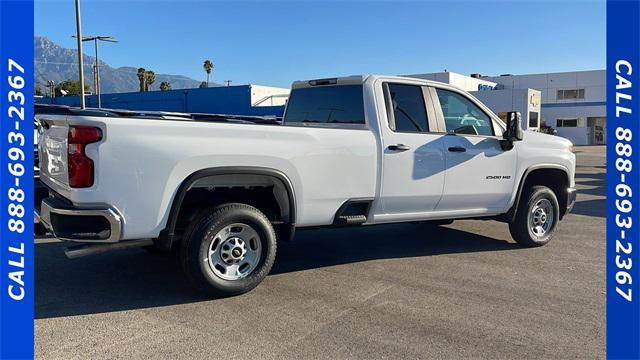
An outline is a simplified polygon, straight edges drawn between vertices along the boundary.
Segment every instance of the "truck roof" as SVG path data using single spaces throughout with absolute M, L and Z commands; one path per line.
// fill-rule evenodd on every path
M 459 88 L 450 84 L 436 81 L 404 76 L 397 76 L 367 74 L 363 75 L 353 75 L 340 77 L 293 81 L 292 89 L 303 88 L 307 88 L 316 86 L 331 85 L 357 85 L 362 84 L 369 80 L 374 81 L 378 79 L 410 81 L 427 85 L 445 85 L 448 87 Z

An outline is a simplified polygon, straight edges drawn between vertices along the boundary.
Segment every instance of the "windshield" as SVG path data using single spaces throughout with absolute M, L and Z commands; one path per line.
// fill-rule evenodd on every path
M 284 124 L 290 124 L 294 123 L 301 124 L 365 124 L 363 97 L 363 89 L 362 85 L 337 85 L 335 86 L 325 86 L 294 89 L 291 93 L 284 118 Z

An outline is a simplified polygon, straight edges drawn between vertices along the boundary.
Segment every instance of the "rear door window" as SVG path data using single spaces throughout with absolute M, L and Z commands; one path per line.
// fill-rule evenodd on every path
M 288 103 L 284 120 L 284 124 L 311 125 L 338 125 L 362 127 L 365 123 L 363 95 L 363 89 L 362 85 L 337 85 L 335 86 L 321 86 L 304 88 L 300 88 L 292 90 Z
M 390 100 L 390 105 L 393 115 L 389 125 L 392 130 L 398 132 L 429 132 L 428 119 L 422 89 L 420 86 L 399 84 L 388 84 L 389 94 L 388 102 Z
M 469 99 L 457 92 L 436 88 L 437 93 L 444 117 L 446 132 L 451 133 L 473 135 L 493 136 L 494 134 L 491 118 Z

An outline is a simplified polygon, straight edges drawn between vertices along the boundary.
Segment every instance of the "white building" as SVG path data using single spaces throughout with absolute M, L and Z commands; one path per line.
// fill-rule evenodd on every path
M 506 120 L 508 111 L 518 111 L 521 115 L 521 122 L 523 130 L 539 131 L 541 122 L 540 120 L 541 104 L 541 92 L 538 90 L 527 88 L 525 89 L 504 89 L 488 91 L 476 91 L 471 93 L 496 113 L 501 119 Z
M 273 87 L 269 86 L 255 85 L 251 85 L 251 105 L 255 107 L 258 106 L 284 106 L 289 96 L 290 89 L 286 88 Z
M 458 87 L 470 92 L 475 91 L 493 90 L 497 84 L 492 81 L 474 76 L 474 77 L 464 75 L 453 72 L 441 72 L 439 73 L 431 73 L 421 74 L 403 75 L 408 77 L 417 78 L 450 84 Z
M 494 82 L 505 89 L 520 89 L 533 88 L 541 91 L 541 120 L 558 130 L 558 135 L 568 138 L 576 145 L 604 144 L 606 140 L 606 83 L 605 70 L 596 70 L 592 71 L 584 71 L 538 74 L 516 75 L 505 75 L 494 77 L 482 77 L 482 79 Z

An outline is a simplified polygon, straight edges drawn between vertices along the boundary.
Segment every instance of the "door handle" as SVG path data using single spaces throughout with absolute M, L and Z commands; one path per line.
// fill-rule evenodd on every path
M 450 147 L 449 146 L 448 151 L 452 152 L 456 152 L 460 153 L 462 152 L 466 152 L 466 148 L 459 146 L 453 146 L 455 147 Z
M 394 151 L 405 151 L 410 150 L 410 147 L 404 144 L 396 144 L 394 145 L 389 145 L 388 148 L 389 150 Z

